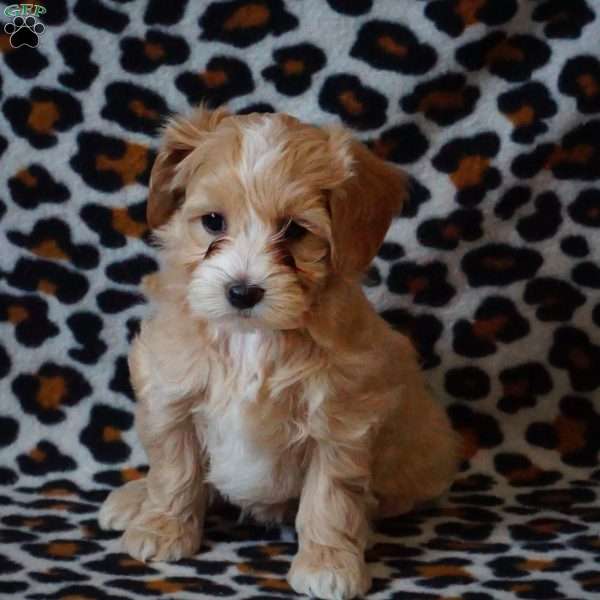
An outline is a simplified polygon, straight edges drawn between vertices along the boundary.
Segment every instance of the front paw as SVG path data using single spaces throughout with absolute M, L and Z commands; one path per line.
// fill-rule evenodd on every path
M 325 546 L 311 545 L 308 549 L 299 551 L 293 560 L 288 577 L 288 581 L 292 588 L 298 593 L 326 600 L 347 600 L 366 593 L 371 585 L 371 578 L 368 572 L 363 556 L 346 551 L 333 549 Z
M 121 531 L 126 529 L 127 525 L 139 514 L 142 505 L 146 499 L 147 495 L 146 483 L 146 479 L 132 480 L 119 488 L 112 491 L 106 499 L 101 508 L 99 513 L 98 520 L 100 527 L 107 530 L 112 529 Z
M 160 514 L 152 514 L 138 516 L 127 528 L 122 539 L 122 548 L 133 557 L 144 562 L 149 560 L 158 561 L 176 561 L 182 558 L 194 555 L 200 547 L 202 534 L 201 525 L 196 517 L 189 517 L 185 519 L 170 517 Z

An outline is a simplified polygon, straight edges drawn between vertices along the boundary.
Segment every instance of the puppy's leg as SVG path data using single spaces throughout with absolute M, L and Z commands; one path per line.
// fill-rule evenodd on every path
M 365 450 L 342 447 L 321 443 L 315 448 L 302 493 L 296 523 L 299 539 L 299 551 L 293 561 L 288 578 L 289 583 L 296 592 L 331 600 L 346 600 L 365 593 L 369 589 L 371 581 L 364 558 L 368 534 L 367 509 L 368 485 L 368 456 Z
M 203 480 L 203 459 L 197 434 L 191 417 L 179 418 L 167 411 L 159 415 L 156 406 L 152 411 L 142 402 L 136 416 L 139 434 L 148 455 L 150 468 L 146 481 L 146 497 L 139 508 L 139 512 L 126 528 L 122 541 L 124 549 L 132 556 L 141 560 L 174 560 L 193 555 L 200 546 L 207 494 Z
M 141 507 L 147 496 L 146 483 L 145 478 L 128 482 L 121 487 L 111 492 L 102 506 L 98 518 L 99 526 L 104 529 L 125 530 L 127 526 L 139 512 Z

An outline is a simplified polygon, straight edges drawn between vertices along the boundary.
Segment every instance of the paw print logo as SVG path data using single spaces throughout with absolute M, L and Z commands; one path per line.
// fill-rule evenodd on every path
M 10 44 L 13 48 L 18 48 L 22 46 L 28 46 L 32 48 L 37 48 L 39 41 L 39 36 L 45 32 L 45 26 L 37 20 L 34 16 L 30 15 L 25 18 L 18 16 L 14 17 L 12 23 L 6 23 L 4 26 L 4 32 L 10 36 L 9 40 Z

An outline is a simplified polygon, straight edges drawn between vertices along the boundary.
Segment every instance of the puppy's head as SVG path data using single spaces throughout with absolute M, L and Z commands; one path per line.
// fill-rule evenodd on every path
M 186 298 L 192 313 L 199 319 L 282 329 L 302 328 L 305 317 L 330 277 L 359 278 L 378 250 L 394 213 L 398 211 L 406 191 L 404 174 L 379 159 L 342 129 L 319 129 L 282 114 L 234 116 L 222 110 L 212 112 L 200 108 L 189 118 L 173 118 L 165 127 L 162 146 L 151 174 L 147 218 L 168 258 L 167 262 L 185 272 Z

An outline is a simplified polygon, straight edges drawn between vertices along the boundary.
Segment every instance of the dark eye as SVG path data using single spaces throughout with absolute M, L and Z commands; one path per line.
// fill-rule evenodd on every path
M 284 238 L 287 240 L 298 240 L 305 236 L 308 231 L 307 229 L 295 221 L 294 220 L 290 220 L 287 225 L 284 232 Z
M 221 233 L 225 231 L 226 225 L 224 216 L 218 213 L 213 212 L 204 215 L 201 217 L 202 223 L 206 230 L 210 233 L 216 234 L 217 233 Z

